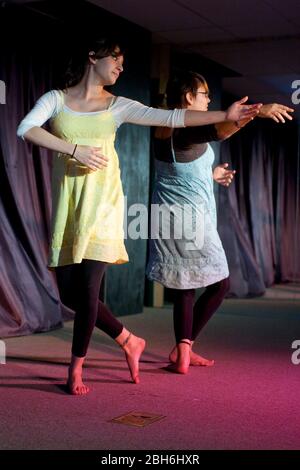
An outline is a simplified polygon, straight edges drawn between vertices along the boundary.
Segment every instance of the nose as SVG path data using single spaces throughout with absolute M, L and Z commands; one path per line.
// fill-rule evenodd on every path
M 123 71 L 123 67 L 122 64 L 118 64 L 118 69 L 120 73 Z

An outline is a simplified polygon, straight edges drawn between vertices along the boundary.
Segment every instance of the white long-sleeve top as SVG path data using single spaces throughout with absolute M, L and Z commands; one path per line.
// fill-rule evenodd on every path
M 184 123 L 185 109 L 179 109 L 169 110 L 157 109 L 150 107 L 144 105 L 140 102 L 123 97 L 117 97 L 109 108 L 114 118 L 117 128 L 123 123 L 129 123 L 150 126 L 163 126 L 173 128 L 184 127 Z M 86 115 L 99 114 L 107 111 L 107 109 L 101 111 L 91 112 L 78 112 L 71 109 L 64 103 L 64 92 L 56 90 L 51 90 L 40 97 L 30 112 L 24 118 L 19 125 L 17 131 L 18 136 L 24 138 L 24 134 L 33 127 L 41 127 L 49 120 L 53 118 L 62 110 L 79 115 Z

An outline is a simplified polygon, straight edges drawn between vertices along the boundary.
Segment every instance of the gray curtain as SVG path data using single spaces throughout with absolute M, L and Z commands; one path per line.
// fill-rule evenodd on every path
M 45 69 L 50 65 L 41 63 L 37 57 L 26 54 L 26 65 L 21 47 L 17 52 L 6 47 L 5 51 L 1 51 L 1 78 L 6 84 L 6 104 L 0 105 L 0 182 L 0 248 L 1 252 L 0 265 L 0 336 L 11 336 L 43 331 L 58 327 L 62 324 L 62 315 L 55 280 L 51 271 L 46 268 L 49 230 L 50 200 L 50 172 L 51 154 L 44 149 L 34 148 L 29 144 L 23 142 L 16 137 L 17 125 L 36 100 L 50 85 L 51 77 L 47 76 Z
M 235 181 L 229 189 L 222 187 L 219 192 L 218 216 L 219 232 L 228 258 L 231 280 L 230 295 L 241 297 L 264 294 L 265 288 L 276 282 L 300 282 L 300 264 L 299 247 L 300 243 L 299 220 L 299 157 L 298 130 L 296 122 L 282 125 L 257 119 L 221 145 L 221 162 L 228 162 L 232 168 L 237 170 Z

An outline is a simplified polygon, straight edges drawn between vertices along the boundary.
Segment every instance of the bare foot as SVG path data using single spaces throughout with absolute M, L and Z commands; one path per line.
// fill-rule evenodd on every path
M 180 343 L 174 348 L 175 350 L 175 361 L 171 361 L 171 359 L 170 358 L 171 363 L 167 368 L 169 371 L 181 374 L 185 374 L 188 372 L 190 363 L 190 345 L 184 343 Z M 171 357 L 172 352 L 169 356 Z
M 190 351 L 190 365 L 195 366 L 210 366 L 214 365 L 214 360 L 209 360 L 195 353 L 191 350 Z M 169 356 L 169 359 L 171 363 L 175 364 L 177 360 L 177 350 L 176 345 L 171 352 Z
M 175 345 L 169 355 L 169 361 L 174 364 L 175 362 L 176 364 L 177 356 L 177 348 Z
M 214 364 L 214 360 L 210 360 L 203 357 L 195 353 L 191 350 L 190 355 L 191 361 L 191 365 L 196 366 L 213 366 Z
M 137 384 L 140 382 L 139 373 L 139 359 L 145 348 L 146 344 L 145 340 L 136 336 L 132 334 L 127 344 L 123 347 L 125 354 L 126 359 L 130 372 L 133 382 Z
M 69 369 L 69 374 L 67 384 L 67 388 L 70 394 L 75 395 L 84 395 L 88 393 L 90 389 L 82 382 L 82 370 L 80 369 L 73 370 Z

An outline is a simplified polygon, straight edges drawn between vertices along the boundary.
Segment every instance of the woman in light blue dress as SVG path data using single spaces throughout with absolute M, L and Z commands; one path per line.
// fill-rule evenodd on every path
M 214 361 L 208 360 L 193 352 L 192 346 L 199 333 L 220 305 L 229 289 L 229 273 L 225 253 L 217 229 L 216 206 L 213 187 L 213 179 L 228 187 L 236 172 L 227 169 L 227 164 L 217 166 L 213 172 L 214 151 L 208 142 L 227 138 L 252 120 L 250 118 L 239 122 L 226 122 L 199 127 L 178 129 L 158 128 L 155 135 L 155 158 L 156 176 L 152 201 L 152 221 L 150 241 L 150 253 L 147 269 L 147 278 L 161 283 L 172 290 L 174 305 L 173 309 L 176 344 L 169 356 L 171 364 L 169 370 L 179 373 L 186 373 L 190 365 L 212 366 Z M 204 78 L 197 73 L 187 72 L 169 82 L 167 90 L 168 107 L 207 111 L 210 100 L 208 86 Z M 284 117 L 291 119 L 288 113 L 292 109 L 276 104 L 261 106 L 259 116 L 272 118 L 278 122 L 284 122 Z M 195 303 L 195 288 L 207 288 Z

